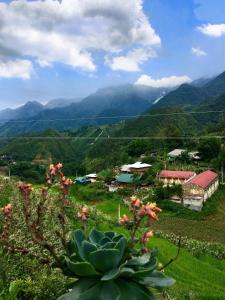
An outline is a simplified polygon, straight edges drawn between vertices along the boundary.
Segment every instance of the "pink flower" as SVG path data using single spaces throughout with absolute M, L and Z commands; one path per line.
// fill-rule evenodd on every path
M 87 207 L 83 207 L 82 209 L 82 213 L 85 214 L 87 214 Z
M 145 246 L 142 250 L 143 255 L 144 254 L 148 253 L 148 248 L 146 247 Z
M 151 238 L 153 235 L 153 231 L 150 231 L 145 233 L 146 238 Z
M 161 212 L 163 210 L 158 207 L 155 207 L 155 211 L 157 212 Z
M 57 174 L 56 173 L 56 169 L 54 168 L 53 168 L 50 170 L 50 174 L 53 175 Z
M 31 184 L 22 182 L 20 181 L 18 184 L 18 189 L 19 187 L 20 191 L 28 194 L 32 192 L 33 190 Z
M 56 165 L 55 166 L 56 169 L 61 169 L 63 165 L 61 164 L 63 163 L 59 163 Z
M 142 202 L 141 203 L 140 199 L 137 199 L 134 204 L 135 207 L 139 208 L 141 206 Z
M 130 197 L 131 202 L 135 202 L 137 199 L 138 198 L 134 195 Z
M 148 215 L 153 219 L 157 221 L 159 220 L 158 217 L 154 211 L 150 209 L 148 209 L 147 212 Z
M 127 224 L 129 221 L 129 219 L 127 215 L 122 215 L 124 216 L 120 219 L 119 223 L 120 221 L 120 224 Z
M 153 231 L 148 231 L 150 232 L 145 232 L 145 233 L 142 238 L 141 241 L 144 245 L 145 244 L 148 242 L 149 238 L 151 238 L 153 235 Z
M 84 223 L 87 219 L 87 216 L 84 214 L 82 214 L 81 218 Z
M 51 179 L 47 179 L 47 184 L 51 185 L 52 183 Z
M 139 211 L 139 213 L 142 217 L 143 216 L 146 214 L 146 211 L 144 207 L 141 207 Z
M 12 208 L 12 204 L 8 203 L 10 204 L 8 204 L 3 208 L 1 208 L 1 210 L 5 216 L 12 214 L 11 213 Z

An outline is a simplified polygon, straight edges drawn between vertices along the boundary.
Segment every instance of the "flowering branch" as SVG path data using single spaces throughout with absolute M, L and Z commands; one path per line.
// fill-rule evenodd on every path
M 62 245 L 66 250 L 66 236 L 67 232 L 66 227 L 66 209 L 68 206 L 68 202 L 67 197 L 69 192 L 69 188 L 72 183 L 72 180 L 65 177 L 62 171 L 62 164 L 60 163 L 56 165 L 50 165 L 50 173 L 46 179 L 46 186 L 42 188 L 41 195 L 39 202 L 35 208 L 35 212 L 32 213 L 32 198 L 33 188 L 29 183 L 19 182 L 18 187 L 22 197 L 22 206 L 25 224 L 31 236 L 33 243 L 38 245 L 47 250 L 51 255 L 59 266 L 61 262 L 60 256 L 55 246 L 44 234 L 44 221 L 46 218 L 46 203 L 48 199 L 48 193 L 56 178 L 59 180 L 60 195 L 58 203 L 59 212 L 58 213 L 58 219 L 61 230 L 56 230 L 55 233 L 60 239 Z M 11 252 L 16 253 L 29 254 L 30 250 L 23 247 L 15 247 L 10 241 L 10 232 L 12 225 L 13 218 L 12 209 L 12 205 L 9 204 L 1 210 L 4 215 L 5 223 L 0 239 L 7 249 Z M 47 258 L 42 258 L 41 261 L 49 262 Z
M 145 232 L 140 239 L 136 237 L 137 233 L 141 227 L 150 227 L 154 222 L 159 220 L 158 217 L 157 213 L 161 212 L 161 209 L 157 207 L 156 203 L 147 203 L 145 206 L 143 203 L 140 199 L 135 196 L 130 197 L 129 206 L 129 211 L 130 211 L 132 215 L 130 218 L 126 215 L 122 215 L 124 216 L 120 219 L 120 224 L 124 225 L 129 229 L 131 237 L 130 242 L 130 247 L 133 248 L 138 241 L 141 245 L 141 250 L 143 253 L 147 253 L 148 249 L 146 245 L 148 241 L 153 235 L 153 231 L 145 231 Z

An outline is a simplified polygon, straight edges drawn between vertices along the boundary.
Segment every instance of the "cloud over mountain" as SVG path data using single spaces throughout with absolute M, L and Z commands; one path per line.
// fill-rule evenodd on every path
M 165 77 L 158 79 L 153 79 L 152 77 L 145 74 L 144 74 L 139 77 L 135 84 L 140 85 L 144 85 L 156 88 L 166 87 L 170 87 L 170 88 L 178 86 L 184 83 L 189 83 L 192 81 L 191 78 L 185 75 L 183 76 L 173 76 Z

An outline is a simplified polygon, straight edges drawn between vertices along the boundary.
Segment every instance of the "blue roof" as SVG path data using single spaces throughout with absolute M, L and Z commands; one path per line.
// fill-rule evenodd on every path
M 92 181 L 90 179 L 84 176 L 85 177 L 77 177 L 75 180 L 76 183 L 85 184 L 89 183 Z

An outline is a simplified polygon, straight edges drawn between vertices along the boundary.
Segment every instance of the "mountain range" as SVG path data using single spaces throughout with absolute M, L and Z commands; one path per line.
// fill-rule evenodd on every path
M 23 133 L 36 132 L 40 132 L 49 128 L 53 128 L 62 131 L 69 129 L 74 129 L 86 125 L 109 124 L 117 122 L 125 118 L 124 116 L 138 115 L 140 114 L 152 106 L 155 101 L 167 93 L 169 89 L 153 88 L 144 86 L 132 85 L 124 85 L 126 86 L 110 87 L 98 90 L 96 93 L 90 95 L 79 102 L 74 102 L 64 106 L 60 103 L 66 103 L 64 100 L 51 102 L 44 106 L 42 104 L 35 102 L 29 102 L 19 108 L 12 110 L 8 109 L 0 112 L 0 121 L 5 123 L 0 127 L 1 135 L 15 135 Z
M 84 162 L 88 165 L 93 164 L 98 164 L 100 169 L 103 165 L 102 160 L 106 167 L 121 163 L 127 160 L 128 147 L 140 147 L 139 153 L 145 153 L 145 149 L 171 149 L 175 147 L 197 147 L 200 135 L 225 135 L 225 121 L 223 112 L 225 105 L 225 72 L 214 78 L 191 84 L 184 84 L 171 91 L 163 89 L 153 89 L 141 86 L 131 85 L 102 89 L 84 99 L 78 103 L 73 103 L 68 106 L 49 109 L 43 108 L 35 115 L 24 120 L 18 119 L 7 122 L 0 127 L 1 134 L 12 136 L 18 134 L 23 134 L 22 137 L 11 139 L 2 139 L 0 153 L 12 155 L 19 160 L 29 160 L 36 155 L 44 152 L 50 153 L 53 159 L 58 159 L 66 157 L 66 161 Z M 197 139 L 183 140 L 179 137 L 189 137 L 191 136 Z M 60 133 L 51 130 L 43 131 L 50 127 L 62 132 Z M 50 135 L 53 140 L 47 140 Z M 34 139 L 29 136 L 39 137 Z M 94 170 L 90 165 L 89 170 Z M 127 118 L 134 115 L 137 117 Z M 56 142 L 52 142 L 56 138 Z
M 37 102 L 29 102 L 22 106 L 16 109 L 7 109 L 0 112 L 0 120 L 1 124 L 0 129 L 2 136 L 14 136 L 29 133 L 42 132 L 49 128 L 62 132 L 66 130 L 76 130 L 83 126 L 96 126 L 108 124 L 114 124 L 120 121 L 125 121 L 118 131 L 118 126 L 115 126 L 115 134 L 120 136 L 120 131 L 130 135 L 138 135 L 140 127 L 136 124 L 142 124 L 141 132 L 147 134 L 152 134 L 157 130 L 161 133 L 163 126 L 163 121 L 165 118 L 165 126 L 170 119 L 170 125 L 175 122 L 177 127 L 179 118 L 173 120 L 167 114 L 179 112 L 183 113 L 182 122 L 186 119 L 187 126 L 180 125 L 180 128 L 188 133 L 192 130 L 193 124 L 199 129 L 205 124 L 217 122 L 218 114 L 199 114 L 200 111 L 223 110 L 225 102 L 225 72 L 224 72 L 213 79 L 201 80 L 192 84 L 184 84 L 173 90 L 136 85 L 129 85 L 110 87 L 99 90 L 80 101 L 77 99 L 71 100 L 59 99 L 52 101 L 45 106 Z M 153 114 L 166 114 L 165 117 L 159 118 L 154 117 Z M 151 117 L 142 117 L 142 113 L 153 116 Z M 192 114 L 184 115 L 188 112 L 192 112 Z M 132 117 L 137 115 L 137 119 Z M 137 128 L 137 132 L 135 134 L 135 128 Z

